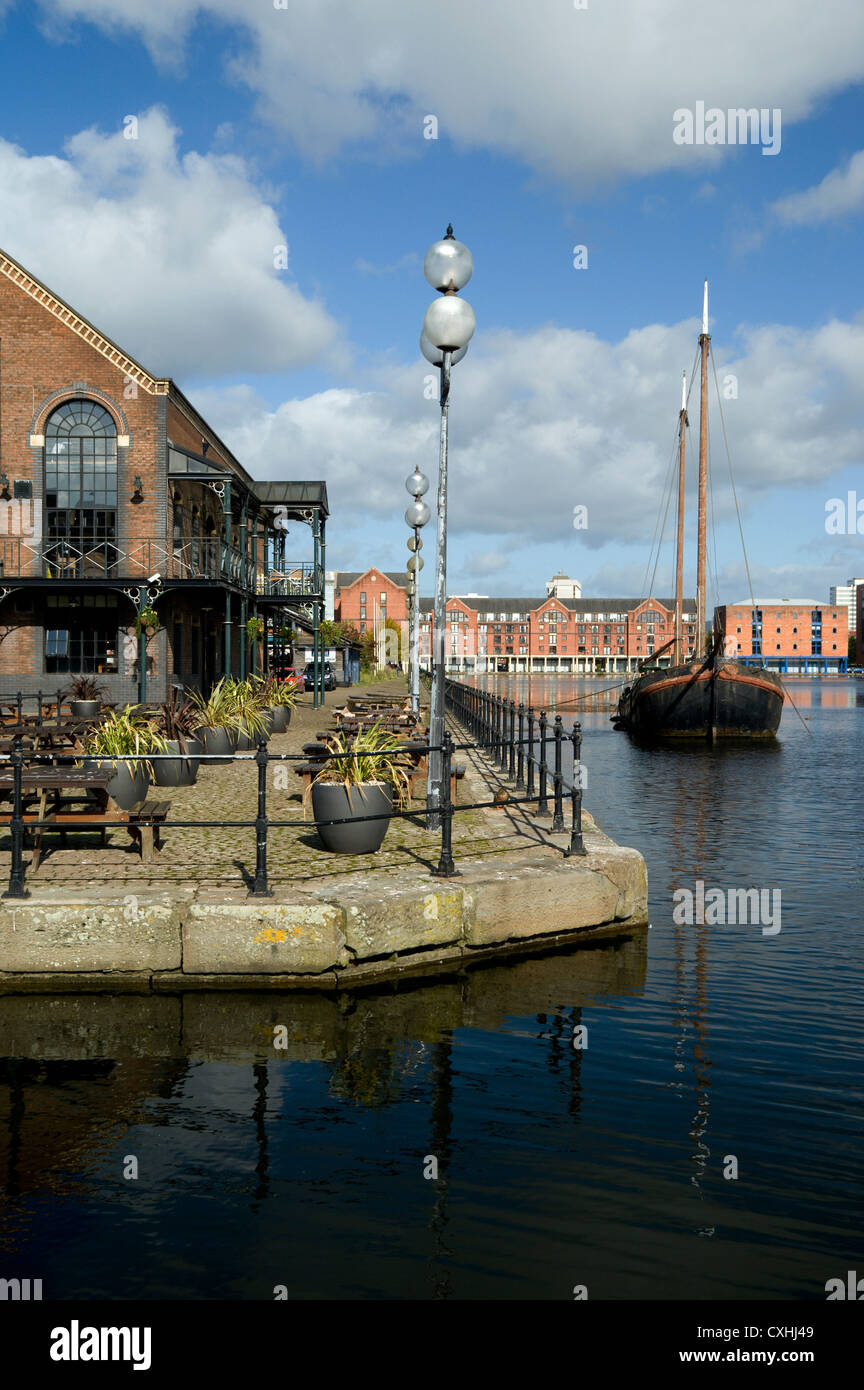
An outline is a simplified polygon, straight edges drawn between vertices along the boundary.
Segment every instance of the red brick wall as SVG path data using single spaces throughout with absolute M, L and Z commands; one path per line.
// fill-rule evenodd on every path
M 386 593 L 386 616 L 401 624 L 407 620 L 407 590 L 393 583 L 386 575 L 374 568 L 369 568 L 355 583 L 336 590 L 334 596 L 334 616 L 336 621 L 352 623 L 361 630 L 372 630 L 375 621 L 376 611 L 382 593 Z M 366 617 L 361 619 L 361 592 L 366 594 Z
M 786 605 L 762 607 L 762 658 L 793 657 L 797 659 L 811 656 L 811 605 L 792 609 Z M 727 638 L 731 638 L 735 645 L 726 649 L 729 655 L 752 656 L 752 609 L 747 606 L 724 605 L 718 611 L 722 628 Z M 848 650 L 848 609 L 816 604 L 816 608 L 822 613 L 822 657 L 845 658 Z

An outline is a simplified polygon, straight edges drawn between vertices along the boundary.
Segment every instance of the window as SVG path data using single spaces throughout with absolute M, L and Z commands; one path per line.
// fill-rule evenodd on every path
M 86 595 L 82 596 L 48 595 L 46 599 L 45 630 L 45 673 L 85 673 L 112 674 L 117 672 L 118 618 L 115 599 L 110 595 Z
M 365 604 L 367 600 L 366 592 L 361 592 L 360 597 L 360 603 Z
M 117 480 L 117 438 L 114 420 L 105 408 L 90 400 L 74 399 L 58 407 L 49 417 L 45 432 L 46 567 L 50 578 L 108 577 L 118 556 L 112 542 L 116 536 Z

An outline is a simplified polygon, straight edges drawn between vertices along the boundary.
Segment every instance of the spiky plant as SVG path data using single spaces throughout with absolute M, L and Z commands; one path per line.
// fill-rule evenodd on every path
M 324 741 L 331 759 L 324 766 L 312 782 L 344 784 L 350 805 L 353 788 L 365 797 L 364 784 L 385 783 L 392 786 L 400 808 L 406 807 L 410 800 L 412 763 L 408 754 L 400 751 L 401 746 L 399 738 L 387 730 L 378 721 L 368 729 L 360 730 L 350 737 L 341 731 L 329 735 Z
M 191 699 L 196 711 L 194 716 L 196 728 L 222 728 L 238 734 L 242 728 L 242 720 L 237 711 L 233 688 L 233 684 L 228 684 L 228 678 L 224 677 L 212 687 L 207 697 L 197 690 L 192 692 Z
M 115 768 L 125 765 L 133 771 L 144 766 L 152 778 L 153 768 L 149 762 L 121 763 L 122 755 L 140 755 L 163 753 L 168 751 L 166 741 L 153 720 L 139 713 L 131 706 L 127 706 L 121 711 L 111 711 L 103 722 L 89 731 L 84 740 L 84 752 L 88 756 L 110 761 Z

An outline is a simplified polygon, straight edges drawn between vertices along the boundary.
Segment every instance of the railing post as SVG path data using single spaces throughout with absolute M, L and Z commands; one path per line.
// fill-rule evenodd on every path
M 61 715 L 62 687 L 58 687 L 57 694 L 57 706 L 56 711 L 58 724 L 60 723 Z
M 527 795 L 529 799 L 533 799 L 535 792 L 534 734 L 535 716 L 533 706 L 529 706 L 527 714 L 528 744 L 527 769 Z
M 518 729 L 517 762 L 516 790 L 525 790 L 524 764 L 524 730 L 525 710 L 524 703 L 520 702 L 518 708 Z
M 449 731 L 445 729 L 442 744 L 442 784 L 440 810 L 441 830 L 441 853 L 438 865 L 431 871 L 434 876 L 450 878 L 457 875 L 452 854 L 452 827 L 453 807 L 450 788 L 453 744 Z
M 563 817 L 563 787 L 562 764 L 563 730 L 562 716 L 559 714 L 555 716 L 554 731 L 555 753 L 554 776 L 554 811 L 552 825 L 552 832 L 562 831 L 565 829 Z
M 570 736 L 573 750 L 573 780 L 571 796 L 571 831 L 568 855 L 586 855 L 582 834 L 582 793 L 581 770 L 581 726 L 579 722 L 575 722 Z
M 549 815 L 547 796 L 547 768 L 546 759 L 547 737 L 547 718 L 545 710 L 541 710 L 539 717 L 539 746 L 540 750 L 539 765 L 539 797 L 536 815 L 544 817 Z
M 505 707 L 503 697 L 496 695 L 496 760 L 501 770 L 505 767 Z
M 515 732 L 516 710 L 515 700 L 509 701 L 509 753 L 507 775 L 510 780 L 515 780 Z
M 21 724 L 22 714 L 22 710 L 23 698 L 22 693 L 19 689 L 16 696 L 17 716 L 17 722 Z
M 8 899 L 22 899 L 30 896 L 24 885 L 23 854 L 23 840 L 24 830 L 22 806 L 23 741 L 19 734 L 13 738 L 10 753 L 10 758 L 13 774 L 13 801 L 10 827 L 11 837 L 11 864 L 8 890 L 1 896 Z
M 255 759 L 258 775 L 258 799 L 257 816 L 255 824 L 256 832 L 256 864 L 255 877 L 251 895 L 258 896 L 273 896 L 268 887 L 267 872 L 267 842 L 268 826 L 266 810 L 266 786 L 268 759 L 267 744 L 262 735 L 259 739 Z
M 42 723 L 42 712 L 43 694 L 40 688 L 37 692 L 37 717 L 40 724 Z

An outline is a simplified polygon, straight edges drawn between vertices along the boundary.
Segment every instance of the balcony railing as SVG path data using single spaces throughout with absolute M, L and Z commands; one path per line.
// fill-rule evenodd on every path
M 315 565 L 306 562 L 288 563 L 277 571 L 244 561 L 242 551 L 217 538 L 172 540 L 148 538 L 73 539 L 0 537 L 0 580 L 29 579 L 142 581 L 157 575 L 163 580 L 206 580 L 231 583 L 264 596 L 311 595 L 315 593 Z

